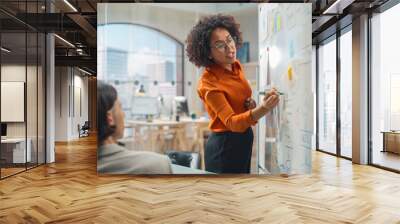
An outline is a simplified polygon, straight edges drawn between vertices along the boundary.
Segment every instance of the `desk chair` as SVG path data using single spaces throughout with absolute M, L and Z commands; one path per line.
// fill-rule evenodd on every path
M 89 121 L 85 121 L 84 126 L 83 124 L 80 128 L 80 124 L 78 124 L 78 128 L 79 138 L 82 137 L 87 137 L 89 135 L 90 125 Z

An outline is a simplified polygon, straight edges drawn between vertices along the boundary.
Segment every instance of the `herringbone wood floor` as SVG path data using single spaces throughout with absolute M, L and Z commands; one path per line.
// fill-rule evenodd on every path
M 192 176 L 184 177 L 156 176 L 142 176 L 138 177 L 116 176 L 99 177 L 96 173 L 96 140 L 92 137 L 67 144 L 58 144 L 56 150 L 56 163 L 40 167 L 7 179 L 0 181 L 0 223 L 178 223 L 374 223 L 400 223 L 400 175 L 367 166 L 352 165 L 350 161 L 340 159 L 317 152 L 313 154 L 313 175 L 285 177 L 235 176 L 213 177 Z

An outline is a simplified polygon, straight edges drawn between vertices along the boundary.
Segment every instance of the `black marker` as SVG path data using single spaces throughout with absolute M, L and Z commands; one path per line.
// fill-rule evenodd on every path
M 267 90 L 263 91 L 259 91 L 259 94 L 264 95 L 265 95 L 265 91 L 269 91 L 270 90 Z M 284 95 L 284 93 L 277 91 L 278 95 Z

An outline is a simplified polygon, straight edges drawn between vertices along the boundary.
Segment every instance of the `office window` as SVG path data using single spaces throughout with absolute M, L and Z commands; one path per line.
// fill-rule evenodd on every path
M 352 33 L 350 29 L 349 31 L 341 35 L 340 40 L 340 104 L 341 138 L 341 156 L 344 156 L 350 158 L 352 157 Z
M 398 21 L 400 21 L 400 6 L 399 4 L 383 12 L 373 16 L 371 20 L 372 26 L 372 56 L 372 70 L 371 85 L 372 97 L 371 101 L 372 139 L 372 163 L 378 165 L 393 169 L 400 170 L 400 99 L 400 70 L 398 56 L 400 49 L 399 41 L 400 39 L 400 30 L 393 27 L 398 27 Z
M 336 153 L 336 83 L 336 41 L 333 37 L 332 40 L 319 46 L 318 51 L 318 113 L 318 149 L 324 151 L 332 153 Z
M 130 24 L 107 24 L 98 26 L 99 40 L 98 48 L 99 58 L 99 79 L 114 84 L 117 90 L 126 114 L 129 118 L 131 111 L 132 97 L 139 92 L 143 92 L 148 96 L 152 96 L 156 97 L 163 96 L 175 97 L 173 96 L 183 95 L 183 46 L 181 43 L 162 32 L 152 28 L 140 25 Z

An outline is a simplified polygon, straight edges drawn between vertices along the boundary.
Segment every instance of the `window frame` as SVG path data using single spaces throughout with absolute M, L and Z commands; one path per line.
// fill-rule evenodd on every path
M 316 151 L 321 152 L 351 161 L 352 158 L 342 155 L 341 150 L 341 121 L 340 114 L 341 110 L 340 106 L 341 102 L 340 91 L 341 80 L 340 53 L 340 40 L 341 36 L 352 30 L 352 22 L 347 25 L 331 35 L 320 41 L 316 45 L 316 97 Z M 322 45 L 328 43 L 332 41 L 336 41 L 336 62 L 335 60 L 336 66 L 336 152 L 332 153 L 320 148 L 319 137 L 320 132 L 319 127 L 319 121 L 320 123 L 319 116 L 320 109 L 319 100 L 320 96 L 319 95 L 319 86 L 320 82 L 319 75 L 319 63 L 320 65 L 319 47 Z

